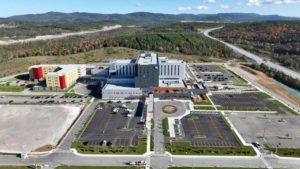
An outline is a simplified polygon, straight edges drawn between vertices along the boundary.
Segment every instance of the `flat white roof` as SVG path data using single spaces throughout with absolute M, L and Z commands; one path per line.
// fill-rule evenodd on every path
M 84 64 L 43 64 L 39 65 L 34 65 L 29 68 L 44 67 L 57 67 L 61 69 L 55 72 L 48 72 L 49 75 L 55 75 L 64 74 L 68 72 L 73 69 L 78 69 L 76 68 L 83 66 L 87 66 Z
M 168 59 L 168 57 L 159 57 L 159 62 L 161 63 L 165 63 L 163 62 L 168 63 L 181 63 L 185 62 L 182 60 Z
M 136 88 L 132 85 L 133 86 L 129 85 L 125 86 L 127 85 L 118 85 L 110 84 L 106 84 L 103 88 L 103 90 L 125 90 L 123 91 L 128 90 L 126 91 L 131 90 L 140 90 L 140 88 Z
M 157 59 L 158 55 L 155 53 L 141 53 L 138 59 L 138 64 L 142 65 L 157 64 Z
M 128 59 L 124 60 L 116 60 L 112 62 L 112 64 L 115 63 L 116 64 L 120 63 L 121 64 L 131 64 L 135 63 L 136 60 L 134 59 Z

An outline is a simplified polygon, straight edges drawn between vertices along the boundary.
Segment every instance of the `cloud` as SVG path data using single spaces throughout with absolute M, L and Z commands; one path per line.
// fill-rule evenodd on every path
M 194 8 L 188 6 L 184 7 L 179 7 L 178 6 L 177 11 L 190 11 L 194 10 L 197 11 L 202 10 L 206 10 L 210 8 L 208 6 L 200 5 L 199 5 Z
M 217 1 L 215 0 L 208 0 L 205 2 L 210 3 L 215 3 Z
M 223 9 L 229 9 L 231 7 L 229 5 L 221 4 L 220 3 L 220 8 Z
M 180 11 L 189 11 L 193 9 L 190 7 L 178 7 L 177 10 Z
M 208 6 L 200 5 L 196 7 L 195 10 L 206 10 L 210 8 Z
M 260 6 L 264 4 L 287 4 L 296 3 L 300 3 L 300 0 L 248 0 L 248 1 L 247 5 L 250 6 Z

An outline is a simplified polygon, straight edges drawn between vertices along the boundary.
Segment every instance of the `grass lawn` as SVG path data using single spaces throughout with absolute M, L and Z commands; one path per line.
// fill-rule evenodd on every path
M 35 169 L 35 166 L 0 166 L 0 169 Z M 42 167 L 38 166 L 39 169 Z
M 167 169 L 263 169 L 261 168 L 250 168 L 236 167 L 170 167 Z
M 76 141 L 72 143 L 71 148 L 75 148 L 79 153 L 86 154 L 144 154 L 146 151 L 146 141 L 140 141 L 137 146 L 131 147 L 127 147 L 109 146 L 91 146 L 83 145 L 82 142 Z
M 294 115 L 300 115 L 298 113 L 290 108 L 284 104 L 277 100 L 272 100 L 273 103 L 282 108 L 288 112 Z
M 56 167 L 56 169 L 144 169 L 145 167 L 129 166 L 58 166 L 60 167 Z
M 76 93 L 64 93 L 64 96 L 73 97 L 74 97 L 77 96 L 75 97 L 80 96 L 84 96 Z
M 24 86 L 12 86 L 4 85 L 0 85 L 0 91 L 7 92 L 21 92 L 25 90 L 27 88 Z
M 256 107 L 251 108 L 237 107 L 228 108 L 228 107 L 217 106 L 216 108 L 219 110 L 225 110 L 240 111 L 273 111 L 267 107 L 261 108 L 254 108 Z
M 278 148 L 277 152 L 276 154 L 283 157 L 295 157 L 300 158 L 300 148 Z M 266 149 L 274 153 L 276 152 L 276 148 L 273 148 L 266 146 Z
M 162 120 L 163 134 L 165 136 L 169 137 L 170 136 L 169 129 L 168 119 L 166 118 Z
M 226 67 L 223 67 L 225 71 L 226 70 L 229 74 L 231 74 L 238 80 L 240 84 L 247 84 L 248 82 L 244 79 L 238 75 L 234 72 L 230 70 L 225 68 Z
M 150 138 L 150 151 L 154 151 L 154 137 L 152 135 Z
M 264 92 L 260 92 L 262 91 L 256 93 L 268 99 L 272 99 L 274 98 L 270 95 Z
M 215 108 L 211 106 L 194 106 L 194 109 L 197 110 L 215 110 Z
M 99 103 L 96 107 L 96 109 L 92 110 L 92 111 L 89 115 L 87 119 L 82 127 L 78 132 L 77 134 L 76 132 L 76 136 L 79 137 L 81 136 L 83 132 L 86 128 L 90 122 L 92 118 L 93 118 L 97 111 L 97 109 L 100 105 L 101 107 L 103 103 Z
M 190 142 L 173 142 L 171 143 L 167 143 L 165 144 L 166 150 L 175 155 L 207 155 L 224 156 L 228 155 L 229 156 L 255 156 L 256 154 L 254 150 L 251 146 L 231 147 L 204 147 L 192 146 Z

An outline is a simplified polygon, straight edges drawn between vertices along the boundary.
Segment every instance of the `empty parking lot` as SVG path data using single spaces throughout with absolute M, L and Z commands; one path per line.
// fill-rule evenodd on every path
M 134 146 L 138 144 L 138 135 L 142 134 L 142 130 L 144 125 L 143 115 L 144 107 L 143 101 L 138 103 L 129 103 L 125 104 L 127 108 L 124 107 L 124 103 L 108 103 L 104 104 L 98 109 L 85 130 L 82 135 L 80 139 L 85 145 L 102 145 L 107 144 L 105 145 L 126 146 Z M 128 112 L 128 109 L 133 110 L 132 113 Z
M 238 140 L 231 129 L 228 127 L 222 116 L 218 113 L 214 113 L 210 112 L 212 113 L 203 113 L 191 114 L 187 116 L 184 117 L 181 121 L 184 132 L 184 140 L 186 141 L 190 141 L 194 146 L 198 146 L 221 147 L 229 147 L 240 146 L 240 144 Z
M 259 113 L 261 114 L 245 113 L 229 113 L 228 116 L 230 120 L 234 125 L 248 144 L 254 141 L 258 141 L 262 144 L 267 144 L 272 147 L 276 147 L 277 144 L 279 147 L 292 148 L 296 148 L 300 147 L 300 117 L 288 114 L 267 114 Z
M 218 106 L 218 109 L 231 110 L 277 110 L 281 112 L 283 112 L 274 104 L 273 104 L 271 100 L 255 92 L 251 92 L 253 93 L 222 93 L 214 94 L 210 97 L 216 106 Z

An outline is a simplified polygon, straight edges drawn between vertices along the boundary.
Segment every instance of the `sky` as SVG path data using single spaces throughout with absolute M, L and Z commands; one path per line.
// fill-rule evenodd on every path
M 120 13 L 143 12 L 166 13 L 172 14 L 187 13 L 197 14 L 208 13 L 210 14 L 215 13 L 221 13 L 240 12 L 247 13 L 270 14 L 277 14 L 285 16 L 295 16 L 300 17 L 300 0 L 0 0 L 0 17 L 6 17 L 14 15 L 43 13 L 51 11 L 60 12 L 80 12 L 103 13 Z

